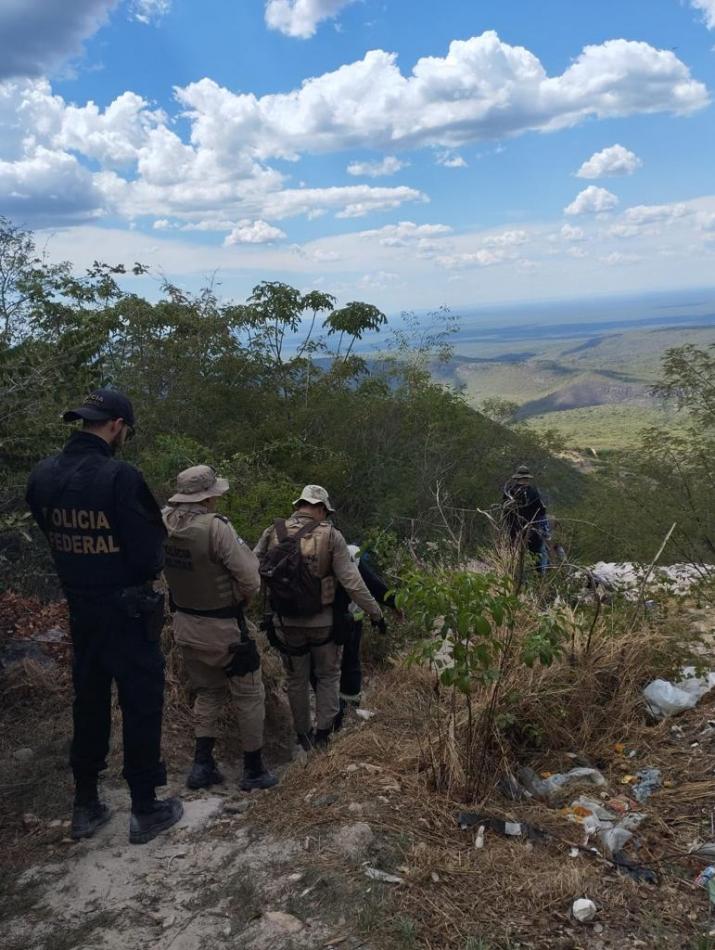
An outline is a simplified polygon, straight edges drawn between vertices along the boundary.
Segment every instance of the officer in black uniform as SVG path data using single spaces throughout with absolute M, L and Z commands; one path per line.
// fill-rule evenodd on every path
M 26 498 L 35 520 L 46 536 L 69 607 L 73 646 L 74 730 L 70 759 L 75 781 L 72 838 L 90 837 L 111 815 L 98 796 L 98 773 L 106 768 L 111 724 L 111 685 L 115 680 L 123 719 L 124 776 L 131 791 L 130 842 L 142 844 L 177 822 L 184 811 L 179 799 L 156 800 L 155 788 L 167 784 L 160 749 L 164 686 L 164 661 L 159 641 L 164 615 L 164 595 L 154 591 L 151 583 L 163 567 L 164 530 L 160 510 L 138 469 L 113 457 L 133 433 L 134 417 L 131 401 L 119 392 L 105 387 L 90 394 L 82 406 L 63 414 L 64 422 L 83 421 L 83 427 L 72 434 L 61 452 L 40 462 L 30 475 Z

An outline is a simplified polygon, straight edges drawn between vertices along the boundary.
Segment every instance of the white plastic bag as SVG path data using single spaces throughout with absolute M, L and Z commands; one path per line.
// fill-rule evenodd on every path
M 659 679 L 654 681 L 647 686 L 643 692 L 650 712 L 657 718 L 663 718 L 695 707 L 700 697 L 693 692 L 687 691 L 668 681 Z

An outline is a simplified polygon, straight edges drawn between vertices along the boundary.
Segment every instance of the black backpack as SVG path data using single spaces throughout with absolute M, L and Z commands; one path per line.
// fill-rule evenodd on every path
M 318 526 L 317 522 L 306 525 L 294 534 L 288 534 L 285 520 L 279 519 L 274 524 L 278 543 L 269 549 L 261 559 L 259 573 L 268 590 L 271 606 L 279 616 L 306 617 L 319 613 L 322 609 L 321 582 L 319 578 L 312 574 L 302 554 L 300 542 L 302 538 L 309 536 Z

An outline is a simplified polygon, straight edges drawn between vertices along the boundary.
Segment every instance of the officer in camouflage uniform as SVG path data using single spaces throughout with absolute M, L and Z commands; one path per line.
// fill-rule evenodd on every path
M 327 519 L 333 511 L 327 491 L 319 485 L 307 485 L 294 504 L 294 514 L 283 523 L 288 536 L 302 532 L 299 542 L 302 556 L 312 574 L 320 579 L 322 610 L 310 616 L 275 615 L 273 619 L 285 648 L 284 663 L 286 669 L 288 697 L 299 744 L 305 749 L 326 746 L 339 710 L 339 693 L 341 648 L 333 638 L 333 607 L 337 580 L 349 598 L 370 617 L 375 624 L 385 624 L 380 607 L 368 590 L 350 553 L 344 537 Z M 277 524 L 266 529 L 254 550 L 260 560 L 278 543 Z M 309 694 L 311 661 L 316 682 L 316 732 L 312 730 Z
M 248 634 L 243 609 L 259 590 L 258 560 L 250 549 L 237 535 L 227 518 L 214 512 L 216 500 L 228 491 L 229 484 L 206 465 L 198 465 L 181 472 L 177 478 L 177 490 L 162 513 L 168 533 L 165 570 L 174 610 L 174 637 L 181 650 L 190 684 L 196 695 L 193 711 L 196 742 L 195 757 L 187 782 L 189 789 L 205 788 L 224 781 L 213 755 L 220 713 L 230 694 L 237 705 L 244 756 L 244 772 L 240 785 L 242 790 L 264 789 L 277 784 L 277 778 L 263 765 L 262 756 L 265 710 L 264 690 L 257 647 Z
M 64 414 L 64 422 L 83 421 L 82 429 L 73 433 L 61 452 L 40 462 L 30 475 L 26 498 L 36 522 L 46 536 L 69 607 L 73 647 L 74 729 L 70 759 L 76 785 L 71 832 L 73 839 L 89 837 L 111 817 L 108 807 L 98 797 L 98 774 L 105 769 L 110 737 L 112 680 L 116 682 L 123 723 L 124 776 L 131 791 L 130 842 L 143 844 L 178 821 L 184 809 L 178 799 L 156 800 L 155 788 L 166 784 L 166 771 L 160 753 L 164 684 L 164 661 L 159 641 L 164 615 L 164 597 L 152 589 L 152 582 L 162 569 L 165 534 L 159 509 L 138 469 L 113 457 L 133 431 L 134 415 L 130 401 L 117 390 L 101 389 L 91 393 L 81 406 Z

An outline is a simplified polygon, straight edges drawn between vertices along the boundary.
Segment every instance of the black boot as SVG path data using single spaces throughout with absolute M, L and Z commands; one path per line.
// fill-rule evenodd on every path
M 75 803 L 73 808 L 70 834 L 72 839 L 77 840 L 91 837 L 98 829 L 109 821 L 111 817 L 111 810 L 96 797 L 94 800 L 81 804 Z
M 187 787 L 194 790 L 209 787 L 215 784 L 220 784 L 224 781 L 224 777 L 217 767 L 212 753 L 215 742 L 215 738 L 207 737 L 198 737 L 196 743 L 194 762 L 186 781 Z
M 317 729 L 315 733 L 314 745 L 316 749 L 324 751 L 327 749 L 332 731 L 331 727 L 326 729 Z
M 244 791 L 251 791 L 257 789 L 266 789 L 274 786 L 279 783 L 277 777 L 266 768 L 262 759 L 262 750 L 258 750 L 244 753 L 244 774 L 238 786 Z
M 340 703 L 339 710 L 333 721 L 333 731 L 338 732 L 342 729 L 346 710 L 348 704 L 342 699 L 338 702 Z
M 78 776 L 75 780 L 75 798 L 73 808 L 70 836 L 75 840 L 91 837 L 97 829 L 109 821 L 111 813 L 108 807 L 99 800 L 97 777 Z
M 314 748 L 315 738 L 314 732 L 312 729 L 307 733 L 300 733 L 296 735 L 297 744 L 307 753 L 311 752 Z
M 169 798 L 164 800 L 133 801 L 130 823 L 129 840 L 131 844 L 141 844 L 146 843 L 178 822 L 183 814 L 183 806 L 179 798 Z

